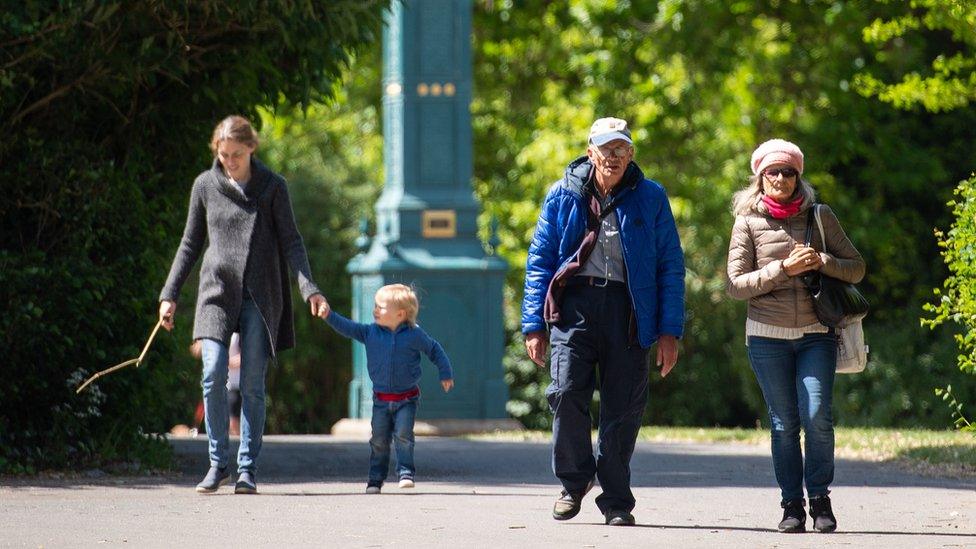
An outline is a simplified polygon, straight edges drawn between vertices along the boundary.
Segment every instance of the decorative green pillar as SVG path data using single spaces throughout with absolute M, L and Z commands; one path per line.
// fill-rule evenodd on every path
M 422 400 L 417 420 L 470 420 L 440 423 L 455 427 L 434 432 L 477 430 L 480 426 L 510 428 L 517 422 L 476 422 L 509 417 L 504 409 L 509 395 L 502 369 L 503 336 L 502 288 L 506 265 L 502 259 L 486 255 L 476 230 L 479 205 L 472 192 L 472 142 L 469 105 L 472 92 L 471 59 L 471 0 L 408 0 L 394 2 L 388 15 L 383 37 L 384 134 L 385 188 L 376 205 L 377 228 L 374 239 L 362 238 L 362 253 L 349 262 L 347 269 L 352 276 L 353 298 L 352 316 L 359 322 L 372 322 L 373 295 L 380 286 L 398 282 L 415 286 L 421 302 L 419 324 L 443 345 L 454 366 L 456 386 L 446 395 L 440 387 L 435 368 L 424 358 L 424 373 L 421 383 Z M 367 372 L 364 346 L 354 342 L 353 377 L 349 390 L 349 417 L 355 420 L 371 417 L 372 388 Z M 342 432 L 345 419 L 332 430 Z M 425 432 L 418 421 L 418 434 Z

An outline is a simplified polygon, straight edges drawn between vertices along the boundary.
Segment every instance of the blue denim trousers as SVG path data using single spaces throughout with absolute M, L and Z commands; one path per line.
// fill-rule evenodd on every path
M 553 415 L 553 471 L 566 491 L 579 493 L 596 477 L 602 489 L 595 502 L 602 513 L 612 510 L 633 511 L 636 501 L 631 489 L 630 463 L 648 396 L 648 350 L 630 341 L 631 300 L 627 289 L 622 287 L 570 286 L 564 293 L 560 307 L 562 321 L 551 325 L 551 381 L 546 393 Z M 597 446 L 595 456 L 591 441 L 592 420 L 589 408 L 598 382 L 600 393 L 600 411 Z
M 834 476 L 834 432 L 831 408 L 837 349 L 836 334 L 808 333 L 796 341 L 753 336 L 748 337 L 748 352 L 751 365 L 759 383 L 767 405 L 771 424 L 771 448 L 775 474 L 784 501 L 802 498 L 804 481 L 809 498 L 826 495 Z M 805 459 L 800 447 L 800 430 L 802 426 L 805 439 Z
M 396 454 L 396 470 L 398 479 L 408 478 L 413 479 L 415 475 L 414 452 L 415 441 L 414 426 L 419 396 L 396 402 L 381 401 L 374 396 L 371 424 L 372 430 L 370 441 L 370 463 L 368 481 L 381 483 L 385 481 L 389 473 L 392 441 Z
M 242 400 L 240 430 L 240 441 L 237 463 L 239 472 L 256 472 L 256 462 L 261 449 L 265 419 L 265 376 L 271 351 L 269 335 L 262 317 L 255 303 L 245 295 L 239 319 L 239 326 L 241 355 L 240 390 Z M 227 388 L 229 350 L 223 343 L 209 339 L 203 339 L 201 352 L 203 365 L 202 384 L 206 426 L 209 442 L 210 465 L 223 468 L 229 464 L 229 410 Z

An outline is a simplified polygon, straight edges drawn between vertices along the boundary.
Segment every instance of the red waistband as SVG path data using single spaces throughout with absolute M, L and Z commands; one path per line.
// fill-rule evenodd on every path
M 374 395 L 380 400 L 386 402 L 397 402 L 409 399 L 420 395 L 420 391 L 418 386 L 406 392 L 400 393 L 385 393 L 377 391 L 374 391 Z

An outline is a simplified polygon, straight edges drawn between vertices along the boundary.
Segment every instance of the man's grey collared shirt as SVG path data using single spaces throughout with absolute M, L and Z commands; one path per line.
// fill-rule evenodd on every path
M 603 278 L 610 280 L 626 282 L 627 280 L 619 231 L 618 219 L 615 210 L 611 212 L 603 218 L 595 245 L 584 266 L 577 272 L 577 276 L 591 276 Z M 601 199 L 603 209 L 611 201 L 609 196 Z

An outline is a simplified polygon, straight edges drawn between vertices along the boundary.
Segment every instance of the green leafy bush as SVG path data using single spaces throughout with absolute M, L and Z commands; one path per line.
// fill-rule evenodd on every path
M 942 254 L 950 272 L 941 289 L 934 290 L 938 301 L 924 308 L 934 316 L 922 320 L 922 324 L 934 328 L 950 320 L 963 330 L 955 336 L 959 351 L 957 361 L 959 369 L 970 376 L 976 375 L 976 175 L 960 183 L 955 192 L 956 198 L 949 202 L 955 220 L 947 232 L 937 231 L 936 235 L 943 250 Z M 948 384 L 944 389 L 937 389 L 935 393 L 949 403 L 954 422 L 958 426 L 976 432 L 976 426 L 969 421 L 964 413 L 963 404 L 957 400 L 958 392 L 953 393 L 952 385 Z
M 198 369 L 186 356 L 188 314 L 184 308 L 181 337 L 160 336 L 144 367 L 100 379 L 90 390 L 75 396 L 75 386 L 92 372 L 137 355 L 155 321 L 157 296 L 181 233 L 192 178 L 210 163 L 207 144 L 214 123 L 229 113 L 256 114 L 255 105 L 278 105 L 283 99 L 305 106 L 328 99 L 352 49 L 376 41 L 385 1 L 338 0 L 326 3 L 303 1 L 140 1 L 7 2 L 0 18 L 0 202 L 0 297 L 6 305 L 0 321 L 5 380 L 0 386 L 0 471 L 28 472 L 45 467 L 83 467 L 108 461 L 129 461 L 153 467 L 166 454 L 158 440 L 142 434 L 164 432 L 193 413 L 185 404 L 198 389 Z

